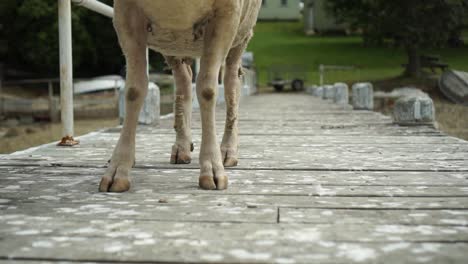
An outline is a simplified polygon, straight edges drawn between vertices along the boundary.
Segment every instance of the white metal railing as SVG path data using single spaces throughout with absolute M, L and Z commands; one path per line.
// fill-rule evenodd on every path
M 358 75 L 360 80 L 360 67 L 358 66 L 350 66 L 330 65 L 325 65 L 321 64 L 322 65 L 319 65 L 320 85 L 321 86 L 323 86 L 325 82 L 325 75 L 326 71 L 349 71 L 358 70 Z
M 95 0 L 72 0 L 73 3 L 77 5 L 85 7 L 93 11 L 108 17 L 113 18 L 114 14 L 114 11 L 112 7 L 108 6 L 107 5 Z

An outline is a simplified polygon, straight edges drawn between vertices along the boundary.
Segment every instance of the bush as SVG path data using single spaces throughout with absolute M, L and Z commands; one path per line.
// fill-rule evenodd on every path
M 29 77 L 57 77 L 59 73 L 58 13 L 57 0 L 0 0 L 0 53 L 1 59 L 8 67 L 30 73 Z M 72 11 L 73 57 L 74 75 L 80 77 L 114 73 L 119 73 L 124 65 L 125 61 L 118 43 L 111 19 L 95 13 L 84 8 L 74 6 Z M 113 3 L 109 0 L 105 0 L 108 5 Z

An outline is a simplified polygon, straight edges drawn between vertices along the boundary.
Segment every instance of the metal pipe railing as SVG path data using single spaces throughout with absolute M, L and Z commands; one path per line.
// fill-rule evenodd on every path
M 98 13 L 108 17 L 113 18 L 114 14 L 114 12 L 113 8 L 107 5 L 96 0 L 71 0 L 73 3 L 79 6 L 82 6 L 91 10 Z

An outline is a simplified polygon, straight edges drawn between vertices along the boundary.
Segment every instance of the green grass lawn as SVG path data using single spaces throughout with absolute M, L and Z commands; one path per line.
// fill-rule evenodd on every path
M 406 62 L 406 56 L 403 49 L 379 47 L 364 47 L 360 36 L 304 36 L 302 22 L 259 22 L 256 27 L 254 37 L 249 45 L 248 50 L 254 52 L 256 66 L 259 70 L 260 84 L 266 84 L 267 78 L 266 71 L 268 67 L 278 65 L 303 65 L 308 73 L 308 83 L 318 83 L 318 68 L 319 64 L 334 65 L 357 65 L 362 66 L 362 70 L 356 71 L 327 73 L 325 81 L 331 83 L 339 81 L 368 81 L 385 79 L 395 77 L 401 74 L 403 69 L 400 65 Z M 454 49 L 448 48 L 423 51 L 427 54 L 436 54 L 441 56 L 442 60 L 450 65 L 454 69 L 468 71 L 468 45 L 463 48 Z

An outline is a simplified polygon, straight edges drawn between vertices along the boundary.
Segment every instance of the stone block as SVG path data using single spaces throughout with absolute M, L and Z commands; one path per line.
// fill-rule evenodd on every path
M 395 124 L 402 125 L 426 125 L 433 124 L 435 119 L 435 110 L 433 102 L 431 98 L 427 96 L 410 96 L 408 97 L 403 97 L 397 100 L 394 107 L 393 112 L 393 119 Z
M 243 86 L 242 84 L 241 95 L 242 96 L 247 96 L 251 95 L 252 91 L 251 92 L 251 87 L 249 85 L 245 84 Z
M 200 108 L 197 96 L 196 87 L 196 83 L 192 83 L 192 109 L 198 109 Z
M 335 91 L 335 87 L 332 85 L 327 85 L 323 86 L 323 96 L 322 98 L 326 100 L 332 100 L 334 99 Z
M 316 87 L 313 91 L 313 96 L 321 98 L 323 98 L 323 86 L 320 86 Z
M 354 109 L 357 110 L 373 110 L 374 106 L 373 89 L 373 85 L 370 83 L 357 83 L 353 85 L 352 90 L 352 104 Z
M 225 102 L 224 86 L 223 84 L 219 84 L 218 87 L 216 101 L 216 105 L 224 104 Z M 200 107 L 197 95 L 196 87 L 196 83 L 192 83 L 192 109 L 199 109 Z M 241 91 L 241 96 L 243 92 L 248 94 L 245 95 L 247 95 L 251 92 L 250 89 L 250 87 L 243 87 L 243 89 Z M 243 91 L 246 89 L 247 89 L 247 91 Z
M 153 83 L 149 83 L 148 88 L 148 92 L 146 97 L 138 119 L 139 124 L 148 125 L 155 125 L 159 124 L 160 118 L 160 90 L 158 86 Z M 120 90 L 119 95 L 119 114 L 120 122 L 123 123 L 124 118 L 126 109 L 125 108 L 125 90 L 123 85 Z
M 249 96 L 254 94 L 257 93 L 257 89 L 256 84 L 257 83 L 256 72 L 250 69 L 245 69 L 244 67 L 243 72 L 242 78 L 243 82 L 243 88 L 244 92 L 241 94 L 244 96 Z
M 334 86 L 335 90 L 334 101 L 334 103 L 341 105 L 347 105 L 349 102 L 349 88 L 347 84 L 343 83 L 336 83 Z
M 313 86 L 307 86 L 305 91 L 306 91 L 307 94 L 312 95 L 313 95 L 314 91 L 317 87 L 316 85 L 311 85 Z
M 217 105 L 220 104 L 224 104 L 225 102 L 225 91 L 223 83 L 222 85 L 221 83 L 218 87 L 217 99 L 216 103 Z

